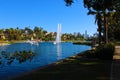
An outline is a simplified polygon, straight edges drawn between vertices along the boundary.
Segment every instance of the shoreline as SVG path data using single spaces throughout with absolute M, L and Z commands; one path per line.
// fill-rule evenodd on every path
M 4 80 L 16 80 L 16 78 L 25 77 L 23 76 L 29 75 L 36 72 L 49 67 L 54 66 L 58 64 L 62 63 L 72 58 L 77 58 L 79 55 L 79 58 L 84 59 L 82 58 L 86 59 L 82 56 L 84 55 L 86 51 L 89 51 L 87 50 L 82 52 L 81 52 L 72 56 L 68 57 L 64 59 L 62 59 L 47 65 L 39 67 L 30 71 L 26 72 L 25 73 L 16 75 L 7 79 Z
M 104 78 L 104 80 L 109 80 L 110 78 L 110 77 L 111 62 L 113 61 L 110 60 L 102 60 L 91 58 L 93 59 L 86 58 L 84 54 L 85 54 L 86 51 L 89 51 L 87 50 L 82 52 L 66 58 L 64 59 L 59 60 L 56 62 L 49 64 L 45 66 L 39 67 L 30 71 L 26 72 L 25 73 L 13 76 L 14 77 L 5 78 L 5 80 L 63 80 L 61 79 L 70 80 L 74 80 L 78 79 L 83 80 L 94 80 Z
M 10 43 L 0 43 L 0 46 L 3 46 L 10 45 Z

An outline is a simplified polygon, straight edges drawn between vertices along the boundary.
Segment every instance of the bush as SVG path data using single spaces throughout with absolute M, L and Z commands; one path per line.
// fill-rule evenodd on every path
M 109 44 L 101 45 L 97 47 L 95 53 L 97 58 L 107 60 L 112 60 L 113 58 L 113 56 L 115 48 L 114 44 L 110 43 Z
M 96 56 L 94 52 L 94 50 L 89 50 L 85 52 L 85 56 L 88 58 L 96 58 Z

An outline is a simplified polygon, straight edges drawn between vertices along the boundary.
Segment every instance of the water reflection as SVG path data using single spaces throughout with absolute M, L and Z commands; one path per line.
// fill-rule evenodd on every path
M 57 60 L 62 59 L 61 50 L 62 52 L 61 43 L 60 43 L 58 44 L 57 45 L 57 59 L 59 59 Z
M 6 51 L 6 50 L 8 46 L 9 45 L 3 45 L 1 46 L 0 47 L 0 51 Z

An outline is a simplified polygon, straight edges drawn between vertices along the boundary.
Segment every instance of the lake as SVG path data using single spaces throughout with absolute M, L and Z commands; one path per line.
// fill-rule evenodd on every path
M 63 42 L 60 44 L 53 44 L 53 42 L 41 42 L 37 45 L 36 45 L 28 43 L 17 43 L 9 45 L 4 46 L 0 46 L 0 80 L 4 80 L 4 78 L 9 77 L 10 77 L 21 74 L 34 69 L 45 66 L 46 65 L 50 64 L 59 60 L 62 59 L 75 55 L 83 51 L 91 49 L 91 46 L 83 45 L 75 45 L 71 42 Z

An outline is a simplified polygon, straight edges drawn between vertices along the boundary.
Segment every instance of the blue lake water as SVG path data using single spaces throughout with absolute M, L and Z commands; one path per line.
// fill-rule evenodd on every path
M 90 46 L 82 45 L 75 45 L 71 43 L 73 42 L 62 42 L 61 44 L 57 45 L 56 45 L 51 42 L 40 42 L 39 45 L 33 45 L 29 43 L 18 43 L 5 46 L 0 46 L 0 53 L 2 53 L 2 51 L 5 51 L 7 55 L 14 53 L 16 51 L 31 51 L 35 53 L 35 55 L 32 59 L 32 60 L 29 59 L 24 62 L 20 63 L 19 62 L 16 58 L 12 63 L 8 65 L 6 59 L 0 59 L 2 63 L 1 65 L 0 63 L 0 80 L 4 80 L 4 78 L 9 77 L 10 77 L 21 74 L 34 69 L 40 67 L 50 64 L 64 58 L 69 57 L 86 50 L 91 49 L 91 47 Z

